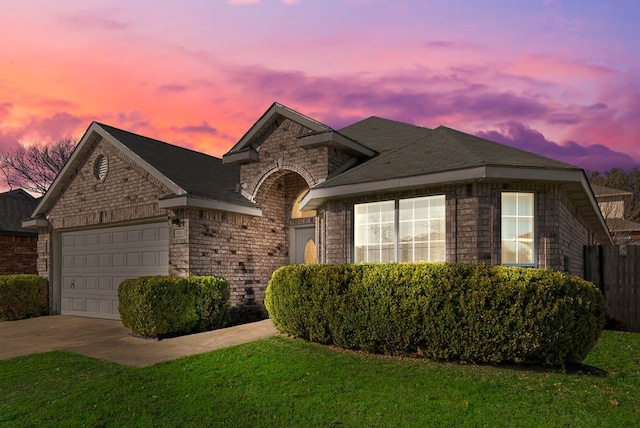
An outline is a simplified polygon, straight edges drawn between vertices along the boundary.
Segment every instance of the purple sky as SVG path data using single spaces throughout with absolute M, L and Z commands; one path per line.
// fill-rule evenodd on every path
M 640 24 L 640 3 L 634 0 L 598 1 L 579 0 L 485 1 L 297 0 L 212 0 L 168 1 L 30 0 L 4 0 L 1 10 L 0 69 L 0 149 L 10 149 L 17 144 L 81 136 L 92 119 L 221 157 L 275 100 L 336 128 L 372 115 L 381 116 L 432 128 L 441 124 L 601 172 L 615 166 L 629 168 L 640 164 Z

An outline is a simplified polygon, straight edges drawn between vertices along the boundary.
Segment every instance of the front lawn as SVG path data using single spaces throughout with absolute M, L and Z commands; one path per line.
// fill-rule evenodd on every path
M 278 337 L 144 368 L 131 368 L 62 351 L 0 361 L 0 426 L 222 426 L 226 427 L 293 426 L 599 426 L 634 426 L 640 421 L 640 334 L 608 332 L 584 363 L 609 373 L 574 374 L 571 370 L 547 370 L 536 368 L 500 367 L 428 362 L 424 360 L 396 359 L 346 352 L 296 340 Z

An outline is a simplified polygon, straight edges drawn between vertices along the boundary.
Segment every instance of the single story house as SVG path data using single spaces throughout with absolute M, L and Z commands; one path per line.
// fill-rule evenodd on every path
M 11 274 L 37 274 L 37 247 L 38 231 L 22 228 L 22 220 L 30 216 L 39 200 L 20 188 L 0 193 L 0 275 Z
M 534 266 L 583 274 L 583 245 L 612 242 L 609 233 L 583 169 L 444 127 L 429 129 L 374 116 L 337 130 L 275 102 L 221 159 L 94 122 L 89 127 L 65 167 L 24 225 L 38 229 L 38 272 L 50 280 L 52 312 L 117 319 L 117 287 L 124 278 L 154 274 L 198 275 L 214 273 L 230 281 L 235 317 L 264 316 L 263 297 L 270 275 L 278 267 L 292 263 L 334 263 L 400 261 L 440 261 Z

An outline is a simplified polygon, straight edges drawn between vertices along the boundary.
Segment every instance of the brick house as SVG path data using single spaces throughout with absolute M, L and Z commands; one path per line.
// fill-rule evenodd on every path
M 23 228 L 21 222 L 31 214 L 38 202 L 33 196 L 21 189 L 0 193 L 0 275 L 9 274 L 37 274 L 37 243 L 38 235 L 37 231 Z
M 627 218 L 627 210 L 631 203 L 634 196 L 632 192 L 611 188 L 603 186 L 593 185 L 592 188 L 613 240 L 617 244 L 633 244 L 640 245 L 640 223 L 632 221 Z
M 536 266 L 582 274 L 582 245 L 612 242 L 583 169 L 446 128 L 429 129 L 374 117 L 337 130 L 275 102 L 221 160 L 98 123 L 92 123 L 59 176 L 24 225 L 38 229 L 38 271 L 50 280 L 52 312 L 117 319 L 117 287 L 124 278 L 152 274 L 198 275 L 213 274 L 227 278 L 231 284 L 235 318 L 264 317 L 263 298 L 270 275 L 276 268 L 289 263 L 333 263 L 395 261 L 442 261 Z

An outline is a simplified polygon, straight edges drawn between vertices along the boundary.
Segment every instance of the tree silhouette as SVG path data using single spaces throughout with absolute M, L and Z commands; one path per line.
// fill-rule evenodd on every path
M 21 144 L 14 150 L 0 153 L 0 171 L 4 177 L 4 181 L 11 189 L 21 188 L 34 193 L 44 194 L 62 169 L 74 150 L 77 142 L 69 138 L 65 138 L 50 144 L 38 143 L 26 146 Z

